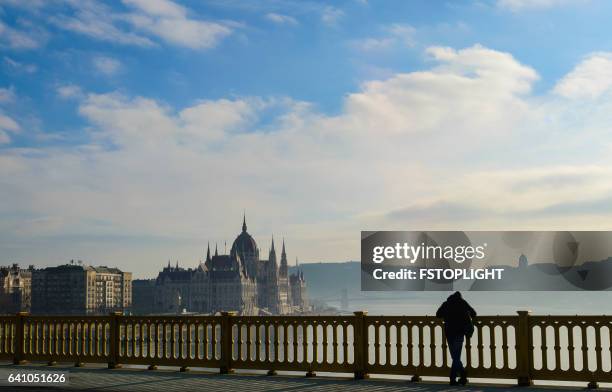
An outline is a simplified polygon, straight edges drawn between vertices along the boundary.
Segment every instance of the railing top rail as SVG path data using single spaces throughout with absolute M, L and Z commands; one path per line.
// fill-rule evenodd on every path
M 181 320 L 196 320 L 201 321 L 214 320 L 218 320 L 222 316 L 202 315 L 178 315 L 174 316 L 166 315 L 122 315 L 118 317 L 122 320 L 158 320 L 162 321 Z
M 354 320 L 355 316 L 353 315 L 340 315 L 336 316 L 330 315 L 317 316 L 311 315 L 306 316 L 233 316 L 233 319 L 244 321 L 257 321 L 261 320 L 278 321 L 293 321 L 297 322 L 308 321 L 349 321 Z
M 570 322 L 583 323 L 596 322 L 594 321 L 605 322 L 612 322 L 612 315 L 530 315 L 530 319 L 532 323 L 535 323 L 547 321 Z
M 20 315 L 32 319 L 41 319 L 48 320 L 53 319 L 80 320 L 107 319 L 111 317 L 119 317 L 123 319 L 158 319 L 162 320 L 193 319 L 217 319 L 223 317 L 222 315 L 173 315 L 161 314 L 139 315 L 123 315 L 119 314 L 115 315 L 81 315 L 59 314 L 39 314 L 21 313 Z M 255 316 L 233 315 L 233 319 L 248 320 L 350 320 L 355 319 L 355 315 L 277 315 Z M 528 314 L 531 321 L 549 321 L 551 320 L 588 322 L 593 321 L 612 321 L 612 315 L 538 315 Z M 365 316 L 370 320 L 400 320 L 421 321 L 442 320 L 433 315 L 373 315 L 365 313 Z M 513 315 L 480 315 L 475 318 L 476 321 L 509 321 L 514 320 L 519 316 L 515 314 Z M 0 314 L 0 319 L 14 319 L 19 315 L 13 314 Z
M 105 316 L 99 315 L 91 316 L 83 315 L 85 316 L 69 315 L 28 315 L 23 316 L 29 321 L 69 321 L 73 322 L 80 321 L 86 322 L 101 321 L 108 321 L 109 316 Z

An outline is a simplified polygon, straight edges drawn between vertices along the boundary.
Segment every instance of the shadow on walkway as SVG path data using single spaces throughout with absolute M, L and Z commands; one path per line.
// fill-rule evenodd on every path
M 0 373 L 3 378 L 0 382 L 0 391 L 62 391 L 97 391 L 112 392 L 116 391 L 145 392 L 160 391 L 164 392 L 187 391 L 221 391 L 237 392 L 292 391 L 296 392 L 309 391 L 350 391 L 393 392 L 397 391 L 420 392 L 436 391 L 495 392 L 509 391 L 516 392 L 584 391 L 586 388 L 572 387 L 535 387 L 523 388 L 512 386 L 499 386 L 475 384 L 464 387 L 453 387 L 440 383 L 410 383 L 406 381 L 373 379 L 359 381 L 327 377 L 308 378 L 295 376 L 272 376 L 245 374 L 220 375 L 215 373 L 194 371 L 185 373 L 181 373 L 175 370 L 148 371 L 134 368 L 110 370 L 100 367 L 78 368 L 63 366 L 50 367 L 39 365 L 0 365 Z M 9 372 L 18 372 L 52 371 L 68 371 L 70 382 L 68 386 L 59 388 L 51 387 L 42 388 L 28 386 L 18 387 L 6 384 L 6 378 Z

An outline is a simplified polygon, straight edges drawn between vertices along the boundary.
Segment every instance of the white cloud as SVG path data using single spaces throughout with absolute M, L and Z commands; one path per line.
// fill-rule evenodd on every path
M 121 67 L 121 62 L 117 59 L 105 56 L 97 56 L 92 59 L 92 63 L 94 67 L 98 72 L 108 76 L 114 75 L 120 71 Z
M 15 133 L 20 131 L 20 128 L 16 121 L 0 112 L 0 144 L 5 144 L 10 142 L 10 138 L 9 133 Z
M 34 49 L 39 47 L 44 43 L 45 39 L 41 31 L 30 29 L 28 31 L 11 27 L 0 21 L 0 47 L 7 47 L 13 49 Z
M 277 24 L 296 25 L 298 25 L 298 22 L 294 17 L 277 13 L 268 13 L 265 17 L 269 20 Z
M 187 10 L 171 1 L 163 0 L 146 1 L 142 0 L 123 0 L 141 12 L 127 15 L 126 20 L 133 24 L 136 28 L 159 37 L 168 42 L 194 49 L 214 47 L 220 40 L 232 33 L 231 27 L 219 23 L 193 19 L 187 17 Z
M 543 9 L 575 3 L 584 3 L 586 0 L 498 0 L 497 3 L 498 7 L 505 9 L 508 9 L 512 11 L 519 11 L 531 9 Z
M 9 57 L 5 56 L 4 59 L 5 64 L 12 70 L 19 73 L 27 73 L 29 74 L 37 72 L 38 68 L 35 64 L 28 64 L 19 62 Z
M 6 115 L 0 114 L 0 129 L 7 131 L 16 132 L 18 132 L 20 128 L 18 124 L 12 119 Z
M 168 254 L 195 262 L 207 240 L 231 242 L 240 227 L 242 209 L 246 207 L 249 227 L 263 248 L 271 232 L 287 235 L 289 253 L 307 261 L 358 258 L 358 231 L 369 228 L 404 229 L 411 228 L 552 229 L 564 226 L 570 217 L 574 228 L 610 227 L 612 191 L 612 144 L 606 142 L 611 124 L 612 99 L 604 94 L 584 105 L 578 100 L 561 100 L 550 94 L 535 96 L 531 90 L 539 75 L 509 54 L 478 46 L 458 50 L 446 47 L 429 47 L 430 66 L 424 70 L 395 74 L 382 80 L 370 80 L 345 98 L 339 114 L 329 115 L 317 112 L 310 103 L 258 97 L 211 100 L 176 108 L 146 97 L 132 97 L 116 93 L 84 95 L 78 103 L 91 142 L 81 146 L 3 149 L 0 155 L 0 178 L 6 203 L 0 204 L 0 213 L 10 218 L 0 220 L 0 236 L 35 248 L 34 242 L 87 234 L 94 239 L 110 235 L 150 239 L 146 245 L 128 243 L 120 248 L 89 244 L 86 240 L 70 241 L 71 247 L 86 255 L 114 261 L 137 274 L 154 271 Z M 16 212 L 33 219 L 13 218 Z M 44 249 L 59 257 L 64 253 Z
M 322 22 L 326 24 L 331 26 L 336 24 L 344 16 L 344 12 L 340 9 L 331 6 L 327 6 L 322 10 L 321 18 Z
M 153 46 L 154 42 L 149 38 L 138 32 L 127 30 L 119 24 L 123 15 L 115 13 L 109 8 L 103 4 L 89 1 L 68 3 L 73 7 L 73 14 L 65 14 L 55 15 L 50 18 L 50 22 L 54 24 L 58 28 L 85 35 L 98 40 L 112 42 L 117 44 L 132 45 L 144 47 Z
M 4 103 L 13 101 L 15 97 L 14 90 L 11 86 L 10 88 L 0 88 L 0 103 Z
M 83 93 L 80 87 L 76 85 L 72 84 L 68 84 L 66 85 L 58 86 L 56 90 L 57 93 L 59 97 L 65 99 L 81 97 Z
M 167 43 L 194 49 L 206 49 L 214 47 L 224 38 L 231 34 L 233 30 L 229 25 L 210 21 L 201 20 L 191 16 L 189 10 L 175 2 L 164 0 L 125 0 L 122 2 L 130 8 L 130 12 L 116 12 L 103 4 L 86 1 L 70 3 L 74 9 L 74 14 L 55 16 L 51 20 L 59 28 L 86 35 L 96 39 L 123 44 L 147 47 L 156 45 L 156 41 L 160 39 Z
M 383 28 L 384 35 L 377 37 L 370 37 L 358 40 L 351 41 L 351 45 L 358 50 L 366 52 L 377 51 L 384 51 L 401 47 L 411 47 L 415 45 L 415 41 L 414 38 L 416 31 L 413 26 L 402 24 L 392 24 Z
M 162 17 L 175 18 L 184 18 L 187 13 L 185 8 L 171 1 L 165 0 L 123 0 L 124 3 L 133 6 L 142 10 L 148 14 Z
M 598 98 L 603 94 L 610 91 L 612 87 L 612 53 L 593 53 L 576 66 L 573 70 L 557 83 L 554 89 L 554 92 L 566 98 L 589 98 L 593 99 Z

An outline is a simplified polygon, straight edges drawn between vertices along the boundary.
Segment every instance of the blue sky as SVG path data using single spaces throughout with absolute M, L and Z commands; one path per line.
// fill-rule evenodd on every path
M 581 0 L 419 1 L 205 1 L 131 0 L 109 2 L 0 0 L 0 218 L 0 261 L 53 265 L 72 258 L 123 266 L 143 275 L 151 274 L 169 258 L 195 265 L 208 241 L 231 244 L 246 208 L 251 230 L 265 254 L 271 234 L 287 237 L 289 253 L 308 261 L 357 259 L 359 253 L 358 238 L 360 229 L 483 228 L 559 228 L 570 224 L 584 228 L 606 228 L 612 189 L 603 185 L 609 178 L 609 120 L 612 55 L 609 24 L 612 2 Z M 582 184 L 583 193 L 567 184 Z

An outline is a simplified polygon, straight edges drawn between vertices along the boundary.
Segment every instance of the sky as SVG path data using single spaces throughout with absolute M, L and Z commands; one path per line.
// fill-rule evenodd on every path
M 612 26 L 612 2 L 589 0 L 408 1 L 213 0 L 209 1 L 129 0 L 103 2 L 68 0 L 0 0 L 0 264 L 48 266 L 80 259 L 90 264 L 116 266 L 142 277 L 151 277 L 170 260 L 186 267 L 196 266 L 210 244 L 226 252 L 241 229 L 243 214 L 264 258 L 273 235 L 278 245 L 284 237 L 290 261 L 309 262 L 358 260 L 360 230 L 505 230 L 516 229 L 571 230 L 612 228 Z

